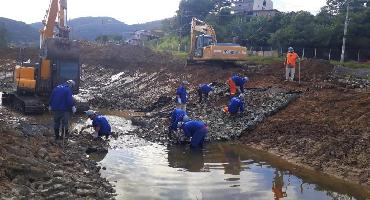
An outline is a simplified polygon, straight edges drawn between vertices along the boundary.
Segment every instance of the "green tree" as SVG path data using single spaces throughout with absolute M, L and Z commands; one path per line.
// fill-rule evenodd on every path
M 353 11 L 357 11 L 367 7 L 370 6 L 370 1 L 368 0 L 327 0 L 326 3 L 326 5 L 320 10 L 323 12 L 325 12 L 332 15 L 336 15 L 341 13 L 345 13 L 346 11 L 347 2 L 348 3 L 350 3 L 351 8 Z
M 315 25 L 314 22 L 314 16 L 308 12 L 304 11 L 301 11 L 296 13 L 292 12 L 283 17 L 281 22 L 282 28 L 281 28 L 271 35 L 271 37 L 269 41 L 271 45 L 278 46 L 289 46 L 293 45 L 298 46 L 313 46 L 313 38 Z
M 109 41 L 109 39 L 108 35 L 101 35 L 99 36 L 94 40 L 98 42 L 105 43 Z

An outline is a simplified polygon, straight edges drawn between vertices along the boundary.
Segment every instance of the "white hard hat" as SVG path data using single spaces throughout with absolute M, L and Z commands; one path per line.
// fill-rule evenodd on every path
M 92 110 L 89 110 L 84 112 L 87 116 L 91 116 L 96 114 L 96 111 Z
M 249 80 L 249 79 L 246 75 L 244 78 L 246 81 L 247 83 Z
M 187 85 L 189 84 L 189 82 L 185 80 L 186 81 L 182 81 L 182 84 Z
M 66 83 L 67 84 L 71 87 L 74 87 L 76 84 L 74 80 L 70 80 L 66 81 Z

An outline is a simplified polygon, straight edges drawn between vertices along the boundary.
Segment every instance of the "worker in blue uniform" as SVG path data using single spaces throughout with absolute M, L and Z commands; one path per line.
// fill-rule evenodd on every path
M 96 112 L 92 110 L 87 110 L 89 111 L 85 111 L 85 114 L 92 120 L 92 124 L 82 129 L 93 127 L 94 131 L 93 136 L 95 139 L 100 137 L 105 136 L 106 140 L 111 134 L 111 127 L 109 123 L 109 122 L 105 116 L 101 115 Z
M 186 111 L 187 95 L 188 95 L 187 92 L 186 87 L 189 83 L 187 81 L 183 81 L 181 85 L 177 88 L 176 93 L 176 101 L 178 104 L 178 105 L 181 109 Z
M 169 131 L 172 132 L 177 130 L 180 122 L 186 121 L 188 120 L 188 116 L 186 115 L 186 111 L 183 110 L 179 108 L 175 108 L 171 113 L 171 123 L 169 127 Z
M 224 111 L 225 113 L 229 113 L 231 115 L 235 115 L 239 113 L 243 113 L 244 111 L 244 96 L 245 95 L 241 94 L 237 97 L 233 97 L 229 102 L 228 106 L 224 107 Z
M 185 136 L 189 138 L 191 138 L 190 145 L 190 146 L 195 148 L 198 147 L 202 147 L 206 136 L 208 132 L 208 128 L 206 124 L 204 122 L 200 121 L 190 120 L 190 121 L 183 123 L 181 126 Z
M 247 77 L 243 77 L 239 76 L 236 74 L 234 74 L 231 78 L 232 80 L 239 89 L 241 93 L 244 93 L 244 86 L 249 80 L 249 78 Z
M 75 82 L 72 80 L 68 80 L 66 83 L 59 85 L 53 89 L 49 101 L 49 111 L 52 111 L 54 120 L 54 128 L 55 140 L 57 140 L 61 139 L 60 133 L 59 132 L 61 127 L 62 129 L 62 134 L 64 131 L 64 135 L 67 139 L 69 136 L 69 131 L 68 129 L 69 125 L 69 121 L 71 113 L 75 113 L 76 109 L 72 94 L 73 96 L 72 89 L 75 85 Z
M 213 91 L 213 89 L 211 85 L 212 84 L 200 84 L 198 88 L 198 95 L 199 99 L 198 103 L 202 103 L 203 99 L 206 101 L 208 100 L 208 96 L 211 91 Z

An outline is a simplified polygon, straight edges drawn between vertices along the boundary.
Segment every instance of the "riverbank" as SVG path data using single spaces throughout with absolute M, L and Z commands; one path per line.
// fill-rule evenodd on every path
M 128 110 L 140 112 L 137 116 L 131 116 L 132 122 L 139 127 L 129 133 L 150 141 L 163 144 L 174 144 L 177 140 L 170 140 L 167 134 L 169 112 L 175 108 L 174 92 L 183 79 L 190 82 L 189 88 L 190 100 L 188 107 L 188 112 L 191 118 L 200 119 L 206 122 L 210 128 L 208 142 L 216 141 L 235 140 L 282 156 L 289 161 L 366 186 L 370 186 L 370 154 L 369 115 L 370 111 L 369 82 L 368 78 L 336 67 L 327 62 L 318 60 L 307 60 L 302 63 L 302 84 L 285 82 L 283 78 L 284 70 L 281 63 L 261 64 L 252 65 L 248 64 L 235 65 L 207 64 L 185 66 L 185 61 L 166 54 L 157 54 L 147 49 L 127 46 L 110 48 L 106 47 L 85 46 L 82 55 L 83 62 L 81 84 L 81 92 L 77 97 L 85 100 L 97 110 Z M 52 143 L 51 124 L 41 126 L 28 117 L 23 116 L 5 108 L 1 108 L 1 133 L 7 139 L 1 141 L 1 173 L 3 178 L 0 182 L 1 190 L 8 191 L 3 195 L 36 198 L 45 198 L 42 191 L 58 183 L 48 183 L 59 177 L 63 177 L 62 188 L 68 192 L 60 194 L 66 197 L 81 198 L 87 196 L 93 198 L 101 194 L 97 191 L 103 191 L 104 198 L 114 198 L 112 186 L 99 176 L 99 168 L 94 161 L 87 159 L 85 151 L 91 145 L 89 138 L 74 136 L 72 144 L 64 149 Z M 234 72 L 250 78 L 245 97 L 247 103 L 246 112 L 239 118 L 230 118 L 222 113 L 222 108 L 227 102 L 225 81 Z M 196 89 L 199 83 L 213 83 L 215 90 L 208 104 L 198 105 Z M 12 166 L 31 166 L 39 166 L 43 171 L 29 171 L 29 168 L 12 168 Z M 1 59 L 2 67 L 8 67 L 14 62 L 13 58 Z M 0 83 L 4 85 L 10 84 L 8 80 Z M 86 177 L 76 181 L 75 177 Z M 74 167 L 77 162 L 80 168 Z M 22 174 L 16 174 L 20 169 Z

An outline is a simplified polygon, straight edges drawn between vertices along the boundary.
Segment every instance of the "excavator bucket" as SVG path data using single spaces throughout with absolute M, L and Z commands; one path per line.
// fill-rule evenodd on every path
M 69 39 L 63 38 L 50 38 L 45 40 L 43 46 L 41 50 L 41 56 L 42 58 L 51 59 L 55 58 L 62 59 L 79 59 L 80 51 L 80 47 L 77 41 L 70 41 Z

